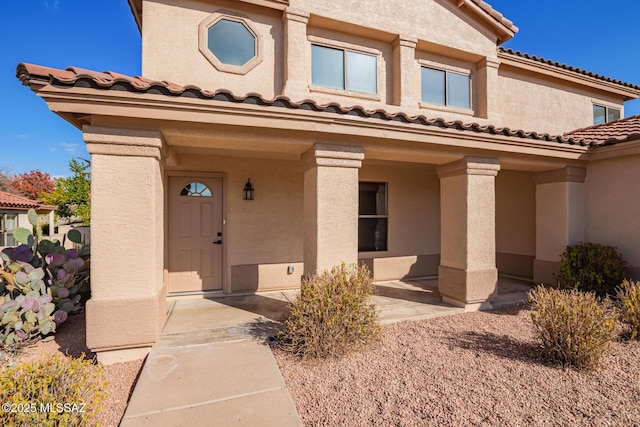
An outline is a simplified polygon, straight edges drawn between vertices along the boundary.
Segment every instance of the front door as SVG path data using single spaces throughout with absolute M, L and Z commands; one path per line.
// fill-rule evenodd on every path
M 222 289 L 222 246 L 224 239 L 222 232 L 222 178 L 173 176 L 169 178 L 169 230 L 168 247 L 169 257 L 168 288 L 169 292 L 213 291 Z

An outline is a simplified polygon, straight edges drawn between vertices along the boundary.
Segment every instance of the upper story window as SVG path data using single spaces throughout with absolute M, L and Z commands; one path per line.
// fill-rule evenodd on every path
M 237 74 L 246 74 L 262 62 L 262 40 L 254 29 L 250 20 L 242 15 L 232 15 L 228 12 L 221 11 L 212 14 L 200 23 L 199 30 L 199 50 L 210 63 L 219 71 Z
M 337 89 L 375 94 L 377 93 L 377 57 L 374 55 L 362 53 L 346 49 L 335 48 L 312 44 L 312 84 L 314 85 Z
M 250 60 L 256 56 L 256 37 L 242 22 L 228 19 L 220 19 L 208 29 L 208 49 L 224 64 L 239 66 L 243 66 Z
M 446 70 L 437 69 L 429 67 L 421 67 L 422 90 L 421 95 L 422 102 L 426 103 L 458 108 L 471 109 L 471 80 L 470 75 Z
M 617 120 L 621 118 L 621 110 L 619 109 L 604 106 L 595 104 L 593 106 L 593 111 L 594 125 L 611 122 Z

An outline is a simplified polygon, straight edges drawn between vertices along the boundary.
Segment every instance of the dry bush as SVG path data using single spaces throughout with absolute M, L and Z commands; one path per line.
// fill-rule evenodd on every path
M 102 367 L 94 364 L 89 360 L 69 358 L 56 354 L 43 360 L 22 363 L 0 372 L 0 402 L 2 406 L 0 413 L 0 425 L 9 426 L 38 426 L 42 427 L 91 426 L 96 425 L 96 415 L 100 411 L 102 403 L 106 398 L 106 384 Z
M 281 348 L 303 358 L 314 358 L 340 356 L 371 342 L 377 337 L 380 330 L 377 311 L 370 301 L 374 288 L 370 272 L 365 265 L 358 266 L 354 265 L 347 266 L 343 264 L 321 274 L 305 278 L 301 286 L 300 294 L 289 306 L 290 311 L 285 323 L 285 329 L 278 334 Z
M 529 299 L 533 306 L 531 317 L 538 337 L 542 345 L 542 357 L 549 361 L 578 369 L 596 369 L 607 353 L 610 343 L 617 337 L 615 331 L 617 316 L 610 301 L 606 299 L 601 301 L 593 293 L 585 293 L 574 290 L 567 290 L 549 289 L 540 285 L 529 293 Z
M 627 280 L 624 280 L 618 289 L 617 294 L 617 298 L 620 314 L 620 320 L 627 330 L 626 333 L 627 337 L 631 339 L 640 339 L 640 282 L 635 282 Z

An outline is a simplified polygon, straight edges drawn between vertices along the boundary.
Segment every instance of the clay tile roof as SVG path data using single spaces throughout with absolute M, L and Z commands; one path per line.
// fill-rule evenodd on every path
M 486 2 L 482 0 L 470 0 L 479 7 L 485 12 L 497 21 L 506 27 L 514 33 L 517 33 L 519 29 L 514 24 L 511 20 L 507 19 L 503 14 L 494 9 L 491 5 Z
M 566 70 L 611 83 L 617 84 L 626 87 L 636 90 L 640 90 L 640 85 L 630 83 L 615 79 L 572 66 L 533 55 L 532 55 L 511 49 L 506 49 L 503 47 L 498 47 L 498 52 L 527 59 L 556 67 L 561 69 Z
M 565 136 L 576 138 L 582 138 L 591 140 L 593 144 L 598 146 L 615 144 L 640 139 L 640 115 L 636 115 L 630 117 L 611 122 L 584 128 L 569 132 Z
M 37 201 L 21 196 L 5 192 L 0 191 L 0 208 L 23 209 L 27 209 L 32 208 L 36 209 L 41 207 L 41 204 Z
M 142 77 L 133 77 L 107 71 L 102 73 L 71 67 L 63 70 L 22 63 L 17 67 L 17 76 L 25 85 L 40 84 L 48 84 L 61 87 L 92 87 L 96 89 L 126 91 L 134 93 L 144 93 L 237 103 L 328 113 L 429 126 L 526 139 L 592 147 L 599 145 L 598 139 L 591 139 L 591 135 L 571 134 L 556 136 L 545 133 L 530 132 L 491 125 L 482 125 L 475 123 L 465 123 L 461 121 L 448 121 L 441 118 L 428 118 L 422 115 L 412 116 L 402 112 L 390 113 L 383 109 L 368 110 L 360 106 L 345 107 L 337 103 L 319 104 L 312 100 L 304 100 L 296 103 L 284 96 L 278 96 L 272 99 L 265 99 L 259 94 L 251 93 L 240 97 L 225 89 L 219 89 L 215 91 L 205 90 L 193 85 L 184 86 L 164 81 L 155 81 Z

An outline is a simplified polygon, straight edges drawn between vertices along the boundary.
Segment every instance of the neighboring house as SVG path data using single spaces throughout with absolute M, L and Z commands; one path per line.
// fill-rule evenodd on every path
M 28 219 L 28 213 L 29 209 L 34 209 L 41 216 L 45 215 L 48 217 L 49 229 L 52 232 L 55 225 L 54 220 L 54 214 L 56 207 L 42 204 L 37 201 L 21 196 L 1 191 L 0 192 L 0 248 L 8 246 L 13 246 L 17 245 L 13 235 L 14 228 L 22 227 L 31 230 L 32 227 Z
M 249 292 L 298 287 L 301 276 L 344 263 L 367 262 L 377 280 L 438 275 L 442 300 L 471 309 L 487 307 L 499 274 L 551 282 L 565 245 L 588 240 L 619 246 L 637 278 L 640 273 L 640 203 L 635 186 L 640 180 L 639 117 L 565 135 L 568 131 L 624 117 L 624 102 L 640 96 L 640 86 L 498 47 L 518 31 L 514 24 L 481 0 L 368 1 L 310 0 L 129 0 L 142 35 L 142 78 L 70 67 L 67 71 L 22 63 L 16 73 L 56 113 L 82 130 L 92 159 L 92 298 L 87 305 L 87 343 L 106 362 L 141 356 L 157 339 L 165 320 L 167 297 Z M 619 127 L 630 135 L 607 137 Z

